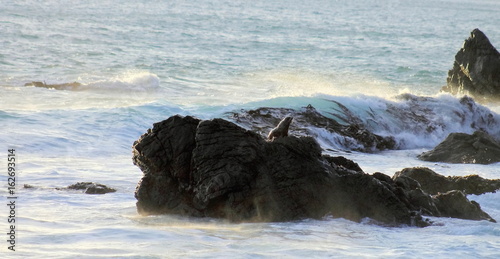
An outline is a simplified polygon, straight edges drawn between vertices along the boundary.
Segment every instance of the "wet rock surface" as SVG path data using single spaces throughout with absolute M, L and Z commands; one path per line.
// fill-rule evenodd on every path
M 168 213 L 199 217 L 215 217 L 237 222 L 244 221 L 287 221 L 328 216 L 341 217 L 355 221 L 370 218 L 382 224 L 426 226 L 430 223 L 422 218 L 419 212 L 432 216 L 450 215 L 463 218 L 480 219 L 492 219 L 486 215 L 465 216 L 458 213 L 450 213 L 445 210 L 447 199 L 441 201 L 418 188 L 418 182 L 403 187 L 391 178 L 382 174 L 368 175 L 354 162 L 346 158 L 323 155 L 319 144 L 311 137 L 295 137 L 292 128 L 289 136 L 275 139 L 271 143 L 265 140 L 266 133 L 255 133 L 223 119 L 201 120 L 191 117 L 172 116 L 168 119 L 157 123 L 133 144 L 133 161 L 144 173 L 135 193 L 138 212 L 142 214 L 161 214 Z M 466 198 L 460 204 L 465 204 Z
M 468 200 L 466 196 L 463 192 L 457 190 L 453 190 L 445 193 L 440 193 L 436 195 L 432 196 L 436 207 L 439 211 L 441 217 L 449 217 L 465 219 L 476 220 L 488 220 L 492 222 L 497 222 L 481 209 L 480 205 L 477 202 Z
M 253 131 L 265 137 L 279 122 L 283 118 L 289 116 L 293 117 L 293 122 L 290 126 L 290 130 L 296 136 L 315 136 L 320 132 L 325 132 L 335 137 L 342 147 L 348 147 L 352 150 L 364 152 L 371 152 L 396 148 L 396 141 L 391 137 L 380 136 L 371 132 L 364 127 L 362 122 L 344 106 L 341 103 L 334 102 L 341 108 L 342 120 L 350 122 L 348 125 L 340 124 L 334 119 L 325 116 L 320 113 L 313 107 L 309 105 L 300 109 L 278 108 L 274 108 L 264 107 L 253 110 L 244 110 L 228 113 L 228 117 L 237 124 L 245 128 Z M 341 116 L 336 113 L 331 116 Z
M 65 189 L 76 190 L 84 190 L 85 195 L 86 194 L 104 194 L 109 193 L 116 192 L 116 190 L 105 185 L 93 182 L 79 182 L 77 183 L 69 186 Z
M 426 161 L 436 162 L 457 163 L 488 164 L 500 162 L 500 143 L 492 137 L 486 133 L 481 131 L 477 131 L 471 135 L 464 133 L 452 133 L 441 143 L 432 150 L 425 152 L 418 156 L 419 159 Z
M 116 189 L 107 186 L 103 184 L 92 182 L 78 182 L 78 183 L 70 185 L 70 186 L 62 188 L 48 188 L 35 186 L 28 184 L 24 184 L 23 187 L 25 189 L 53 189 L 61 191 L 68 190 L 83 190 L 83 193 L 88 194 L 103 194 L 116 192 Z
M 489 215 L 483 211 L 478 203 L 467 199 L 466 194 L 482 194 L 488 192 L 494 192 L 500 188 L 500 179 L 491 180 L 482 178 L 476 175 L 472 175 L 463 177 L 457 176 L 446 177 L 438 174 L 428 168 L 422 167 L 415 168 L 406 168 L 396 173 L 392 179 L 399 186 L 405 190 L 411 204 L 417 205 L 422 211 L 426 215 L 441 217 L 450 217 L 475 220 L 487 220 L 493 222 L 497 222 Z
M 445 193 L 454 190 L 458 190 L 463 192 L 466 194 L 473 194 L 478 195 L 490 192 L 495 192 L 500 189 L 500 179 L 486 179 L 477 175 L 459 176 L 448 176 L 448 177 L 438 174 L 430 169 L 425 167 L 418 167 L 414 168 L 406 168 L 398 172 L 394 175 L 394 179 L 401 182 L 408 181 L 415 181 L 419 184 L 411 188 L 417 187 L 430 194 Z
M 453 67 L 448 73 L 447 85 L 441 90 L 455 94 L 466 94 L 472 96 L 480 101 L 483 100 L 500 100 L 500 54 L 490 42 L 486 35 L 478 29 L 474 29 L 471 33 L 470 37 L 466 39 L 462 47 L 455 56 Z

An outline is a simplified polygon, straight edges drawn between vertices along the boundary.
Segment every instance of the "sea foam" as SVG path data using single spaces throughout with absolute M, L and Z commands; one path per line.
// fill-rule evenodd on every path
M 158 89 L 160 86 L 160 79 L 157 75 L 150 72 L 144 71 L 140 71 L 136 72 L 128 72 L 106 79 L 96 81 L 84 84 L 76 89 L 81 90 L 114 91 L 123 91 L 127 92 L 132 91 L 152 91 Z
M 371 131 L 382 136 L 393 136 L 396 140 L 400 149 L 426 148 L 433 147 L 446 138 L 450 133 L 459 132 L 470 134 L 478 130 L 485 131 L 494 137 L 500 140 L 500 115 L 492 111 L 487 107 L 476 103 L 469 97 L 459 98 L 445 94 L 438 95 L 433 97 L 426 97 L 404 94 L 387 99 L 378 97 L 362 95 L 345 97 L 326 96 L 321 106 L 325 108 L 324 101 L 331 102 L 330 107 L 319 110 L 325 115 L 332 117 L 341 123 L 352 124 L 362 124 Z M 338 143 L 335 136 L 331 136 L 332 140 L 327 142 Z M 322 133 L 319 137 L 325 137 Z

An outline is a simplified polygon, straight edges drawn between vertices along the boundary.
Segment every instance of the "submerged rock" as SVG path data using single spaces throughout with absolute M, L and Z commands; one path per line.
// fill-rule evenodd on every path
M 477 175 L 459 176 L 450 176 L 446 177 L 435 172 L 428 168 L 422 167 L 418 167 L 414 168 L 406 168 L 396 173 L 393 177 L 395 181 L 406 181 L 408 178 L 418 182 L 418 188 L 420 188 L 427 193 L 432 194 L 445 193 L 454 190 L 458 190 L 463 192 L 466 194 L 473 194 L 477 195 L 491 192 L 495 192 L 500 189 L 500 179 L 485 179 Z
M 478 29 L 474 29 L 471 33 L 470 37 L 466 39 L 462 47 L 455 56 L 453 67 L 448 73 L 447 84 L 442 90 L 454 94 L 465 94 L 470 95 L 479 100 L 500 100 L 500 54 L 493 46 L 485 34 Z
M 91 182 L 78 182 L 78 183 L 70 185 L 70 186 L 62 188 L 56 187 L 58 188 L 51 188 L 34 186 L 29 184 L 24 184 L 24 189 L 53 189 L 61 191 L 68 190 L 84 190 L 85 195 L 86 194 L 103 194 L 116 192 L 116 189 L 114 189 L 105 185 L 97 183 Z
M 437 162 L 456 163 L 488 164 L 500 162 L 500 143 L 486 133 L 481 131 L 476 131 L 471 135 L 464 133 L 452 133 L 441 143 L 432 150 L 421 154 L 418 158 L 425 161 Z
M 163 214 L 167 213 L 201 217 L 213 217 L 236 221 L 288 221 L 309 218 L 321 218 L 328 215 L 359 221 L 365 218 L 371 218 L 384 224 L 425 226 L 430 224 L 417 213 L 422 210 L 420 204 L 412 203 L 407 192 L 396 184 L 390 177 L 366 175 L 357 164 L 345 158 L 322 155 L 320 146 L 313 138 L 289 136 L 275 139 L 271 142 L 266 141 L 262 135 L 244 129 L 231 122 L 221 119 L 201 120 L 191 117 L 174 116 L 156 124 L 133 144 L 133 162 L 143 171 L 144 175 L 137 187 L 135 194 L 138 212 L 142 214 Z M 431 200 L 430 195 L 422 194 L 424 196 Z M 439 205 L 446 206 L 445 202 Z
M 51 89 L 62 90 L 75 90 L 79 88 L 82 84 L 78 82 L 65 83 L 59 84 L 46 84 L 45 82 L 37 81 L 34 81 L 27 83 L 23 86 L 29 86 L 45 88 Z
M 116 190 L 105 185 L 97 183 L 91 182 L 79 182 L 77 183 L 69 186 L 65 189 L 78 190 L 85 190 L 84 193 L 87 194 L 102 194 L 116 192 Z

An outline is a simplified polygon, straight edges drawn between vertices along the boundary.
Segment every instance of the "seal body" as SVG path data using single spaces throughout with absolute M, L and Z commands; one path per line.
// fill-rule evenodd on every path
M 268 140 L 272 141 L 276 138 L 284 137 L 288 136 L 288 133 L 289 127 L 293 119 L 293 117 L 288 116 L 281 120 L 280 123 L 273 129 L 272 129 L 268 135 Z

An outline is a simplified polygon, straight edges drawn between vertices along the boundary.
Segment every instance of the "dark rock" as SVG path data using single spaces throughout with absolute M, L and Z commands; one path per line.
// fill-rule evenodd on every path
M 412 190 L 421 189 L 419 182 L 409 177 L 403 176 L 403 175 L 393 179 L 394 182 L 396 186 L 400 187 L 406 190 Z
M 37 81 L 34 81 L 27 83 L 23 86 L 31 86 L 45 88 L 60 90 L 77 90 L 82 84 L 78 82 L 67 83 L 57 84 L 46 84 L 45 82 Z
M 480 206 L 477 202 L 468 200 L 463 192 L 455 190 L 445 193 L 441 193 L 433 197 L 436 201 L 436 205 L 440 212 L 442 217 L 452 217 L 457 218 L 477 220 L 479 219 L 484 220 L 488 220 L 492 222 L 497 222 L 483 211 Z
M 78 182 L 78 183 L 68 186 L 67 189 L 74 190 L 85 190 L 85 194 L 104 194 L 109 193 L 116 192 L 116 190 L 112 188 L 106 186 L 102 184 L 91 182 Z
M 378 180 L 382 182 L 385 182 L 391 185 L 394 185 L 394 182 L 391 177 L 382 173 L 378 172 L 377 172 L 372 175 L 372 176 Z
M 116 190 L 105 185 L 97 183 L 91 182 L 79 182 L 77 183 L 64 188 L 58 187 L 54 188 L 46 187 L 35 186 L 28 184 L 24 184 L 24 189 L 54 189 L 59 191 L 76 190 L 84 190 L 85 195 L 86 194 L 104 194 L 109 193 L 116 192 Z
M 397 198 L 394 194 L 373 177 L 360 172 L 346 169 L 347 174 L 339 174 L 328 160 L 321 155 L 321 148 L 312 137 L 283 137 L 267 143 L 262 136 L 221 119 L 202 121 L 189 117 L 175 116 L 157 124 L 133 144 L 134 163 L 142 169 L 144 176 L 137 187 L 136 194 L 138 211 L 143 214 L 170 213 L 193 216 L 205 216 L 229 219 L 235 221 L 283 221 L 307 218 L 320 218 L 329 214 L 354 220 L 369 217 L 382 222 L 394 224 L 411 224 L 410 211 Z M 355 167 L 355 163 L 337 159 L 337 163 L 359 170 L 359 166 Z
M 425 215 L 440 217 L 450 217 L 475 220 L 487 220 L 497 222 L 486 213 L 482 211 L 478 203 L 474 201 L 469 201 L 462 190 L 463 186 L 466 191 L 475 190 L 474 194 L 480 194 L 477 190 L 486 185 L 486 183 L 500 184 L 499 180 L 487 180 L 476 176 L 472 177 L 472 180 L 467 182 L 470 177 L 446 177 L 438 174 L 428 168 L 416 167 L 418 168 L 407 168 L 396 173 L 393 177 L 394 182 L 405 190 L 405 193 L 413 209 L 419 209 Z M 428 194 L 436 194 L 431 196 Z M 487 188 L 482 190 L 488 190 Z
M 386 137 L 375 134 L 366 129 L 358 118 L 354 115 L 344 106 L 337 102 L 333 101 L 337 106 L 341 107 L 343 116 L 336 114 L 331 114 L 349 123 L 346 125 L 340 124 L 335 120 L 319 113 L 315 108 L 310 105 L 297 110 L 285 108 L 270 108 L 266 107 L 253 110 L 242 110 L 238 113 L 232 112 L 228 114 L 231 120 L 243 127 L 258 133 L 264 137 L 279 123 L 281 119 L 288 116 L 293 117 L 294 123 L 289 127 L 295 136 L 317 136 L 318 132 L 326 131 L 333 136 L 337 137 L 340 146 L 348 148 L 346 149 L 364 152 L 372 152 L 380 150 L 394 149 L 396 145 L 396 141 L 391 137 Z
M 324 154 L 324 158 L 333 166 L 336 167 L 340 167 L 357 172 L 362 173 L 364 173 L 360 166 L 356 163 L 353 161 L 346 158 L 342 156 L 333 157 L 325 155 Z
M 455 94 L 465 94 L 470 95 L 480 100 L 500 99 L 500 54 L 493 46 L 485 34 L 478 29 L 474 29 L 471 33 L 470 37 L 466 39 L 462 47 L 455 56 L 453 67 L 448 73 L 447 85 L 441 90 Z
M 393 179 L 395 182 L 399 182 L 405 189 L 410 190 L 414 189 L 419 188 L 430 194 L 436 194 L 444 190 L 449 191 L 448 186 L 444 186 L 449 183 L 448 182 L 445 177 L 436 173 L 429 168 L 421 167 L 414 168 L 406 168 L 394 174 Z
M 380 175 L 376 177 L 363 173 L 357 164 L 344 158 L 334 158 L 322 155 L 320 146 L 313 138 L 291 136 L 278 138 L 271 142 L 267 142 L 262 135 L 244 129 L 223 119 L 217 119 L 201 121 L 191 117 L 174 116 L 164 121 L 157 123 L 133 144 L 133 162 L 140 167 L 144 174 L 136 189 L 137 207 L 139 214 L 162 214 L 167 213 L 200 217 L 212 217 L 226 219 L 233 221 L 287 221 L 309 218 L 321 218 L 327 215 L 358 221 L 364 218 L 370 218 L 384 224 L 425 226 L 430 224 L 419 216 L 420 204 L 412 204 L 408 192 Z
M 477 131 L 471 135 L 463 133 L 452 133 L 441 143 L 432 150 L 421 154 L 418 158 L 425 161 L 437 162 L 456 163 L 490 164 L 500 162 L 500 143 L 486 133 L 481 131 Z
M 421 189 L 427 193 L 432 194 L 445 193 L 454 190 L 458 190 L 462 191 L 466 194 L 475 194 L 477 195 L 489 192 L 496 192 L 496 190 L 500 189 L 500 179 L 485 179 L 477 175 L 471 175 L 462 177 L 460 176 L 450 176 L 446 177 L 435 172 L 428 168 L 420 167 L 414 168 L 406 168 L 401 171 L 396 173 L 393 178 L 397 182 L 402 182 L 409 178 L 412 179 L 418 183 Z
M 444 216 L 440 210 L 446 209 L 446 203 L 441 203 L 445 208 L 438 208 L 436 205 L 436 199 L 431 196 L 422 190 L 418 188 L 410 190 L 405 193 L 408 197 L 408 200 L 415 210 L 421 211 L 423 215 L 433 216 L 438 217 Z M 454 216 L 457 218 L 464 218 L 458 213 Z M 482 218 L 475 218 L 478 219 L 484 219 Z M 488 219 L 490 218 L 485 218 Z

